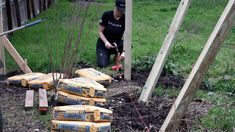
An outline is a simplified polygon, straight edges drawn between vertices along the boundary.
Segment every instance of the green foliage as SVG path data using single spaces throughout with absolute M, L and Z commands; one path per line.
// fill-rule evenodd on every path
M 134 63 L 134 67 L 138 70 L 142 70 L 151 69 L 155 61 L 156 57 L 157 56 L 147 56 L 139 57 L 138 55 L 137 59 L 135 59 Z
M 235 102 L 235 98 L 233 93 L 225 92 L 211 92 L 209 93 L 205 91 L 198 91 L 196 95 L 196 96 L 204 101 L 211 102 L 213 107 L 209 110 L 208 109 L 208 114 L 202 117 L 201 116 L 202 124 L 208 131 L 232 131 L 232 128 L 234 128 L 235 114 L 234 106 Z
M 235 110 L 231 108 L 215 108 L 211 109 L 206 117 L 202 118 L 202 121 L 205 126 L 211 131 L 232 131 L 232 128 L 235 127 L 234 123 L 235 121 Z M 226 106 L 224 107 L 228 107 L 230 106 Z
M 155 90 L 154 88 L 153 94 L 160 96 L 163 96 L 167 98 L 176 98 L 178 95 L 180 91 L 178 89 L 164 88 L 166 87 L 159 85 L 161 86 L 158 86 Z

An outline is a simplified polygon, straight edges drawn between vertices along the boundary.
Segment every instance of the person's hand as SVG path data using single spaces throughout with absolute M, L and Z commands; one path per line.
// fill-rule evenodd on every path
M 112 45 L 107 41 L 105 44 L 105 46 L 107 49 L 114 48 L 116 47 Z
M 121 57 L 125 58 L 125 52 L 123 51 L 121 55 Z
M 123 60 L 125 57 L 125 52 L 123 50 L 122 54 L 117 57 L 117 61 L 119 62 Z

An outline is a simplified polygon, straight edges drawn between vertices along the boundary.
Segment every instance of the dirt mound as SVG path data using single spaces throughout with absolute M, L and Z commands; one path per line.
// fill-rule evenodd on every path
M 157 85 L 161 85 L 167 88 L 168 87 L 180 88 L 180 89 L 182 88 L 185 81 L 183 77 L 183 76 L 178 75 L 178 76 L 171 74 L 167 73 L 163 70 L 158 81 Z M 149 69 L 143 70 L 137 70 L 133 69 L 132 76 L 132 80 L 133 80 L 139 84 L 137 85 L 144 86 L 144 84 L 145 84 L 148 77 L 150 73 L 150 70 Z
M 127 131 L 125 132 L 132 131 L 142 131 L 147 130 L 154 131 L 159 130 L 160 127 L 164 121 L 170 109 L 172 104 L 172 100 L 161 98 L 163 97 L 155 97 L 148 102 L 148 104 L 143 103 L 139 102 L 138 101 L 139 94 L 135 93 L 130 94 L 126 93 L 122 93 L 109 97 L 108 100 L 110 101 L 106 107 L 110 109 L 113 109 L 114 113 L 114 119 L 112 123 L 112 130 L 117 131 Z

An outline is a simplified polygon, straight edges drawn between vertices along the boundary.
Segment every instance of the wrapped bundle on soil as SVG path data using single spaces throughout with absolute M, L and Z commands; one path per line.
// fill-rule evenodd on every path
M 84 105 L 69 105 L 71 106 L 66 106 L 54 107 L 53 114 L 53 120 L 74 121 L 80 121 L 97 122 L 111 122 L 113 117 L 112 118 L 113 113 L 112 111 L 104 108 L 94 106 Z
M 73 105 L 87 105 L 102 106 L 106 103 L 106 99 L 102 98 L 94 98 L 82 97 L 80 96 L 67 93 L 66 92 L 58 91 L 56 96 L 56 100 L 59 102 L 66 104 Z
M 57 89 L 60 91 L 63 91 L 69 93 L 78 95 L 88 97 L 86 96 L 93 97 L 99 97 L 104 98 L 105 94 L 107 90 L 104 86 L 100 84 L 93 80 L 86 78 L 80 77 L 82 78 L 65 79 L 61 79 L 59 80 L 59 84 Z
M 66 121 L 58 121 L 52 120 L 51 132 L 107 132 L 111 131 L 111 123 L 99 123 L 83 122 Z
M 28 73 L 26 74 L 19 75 L 13 76 L 8 78 L 7 81 L 8 84 L 19 85 L 25 87 L 27 86 L 29 81 L 36 79 L 42 76 L 46 75 L 47 74 L 39 73 Z
M 41 77 L 34 80 L 28 82 L 30 88 L 43 88 L 48 90 L 52 88 L 53 87 L 55 82 L 59 80 L 59 79 L 64 77 L 64 74 L 60 73 L 49 73 L 49 74 L 42 76 Z
M 94 69 L 95 68 L 88 68 L 84 69 L 81 69 L 76 71 L 75 73 L 82 77 L 88 78 L 95 81 L 102 83 L 104 83 L 108 81 L 110 84 L 112 80 L 112 79 L 111 77 Z

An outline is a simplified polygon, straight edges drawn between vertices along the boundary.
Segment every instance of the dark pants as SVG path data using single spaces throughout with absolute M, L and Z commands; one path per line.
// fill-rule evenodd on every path
M 98 39 L 96 47 L 97 64 L 98 67 L 103 68 L 108 66 L 110 61 L 110 58 L 111 54 L 115 54 L 120 53 L 120 55 L 123 51 L 123 40 L 120 40 L 112 43 L 110 44 L 116 43 L 117 45 L 117 50 L 116 48 L 112 48 L 108 49 L 106 48 L 104 42 L 100 39 Z

